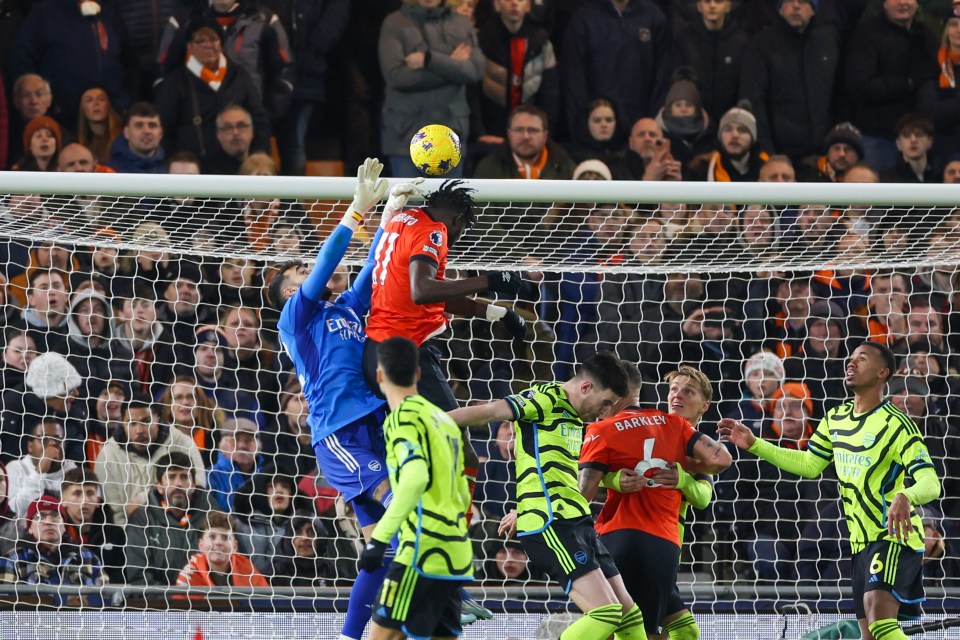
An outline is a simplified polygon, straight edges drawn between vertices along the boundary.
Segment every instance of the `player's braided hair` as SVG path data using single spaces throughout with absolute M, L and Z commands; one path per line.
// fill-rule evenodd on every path
M 476 216 L 474 212 L 475 204 L 471 194 L 475 189 L 460 186 L 466 181 L 460 180 L 445 180 L 438 189 L 426 196 L 425 203 L 428 208 L 438 208 L 452 211 L 459 215 L 463 215 L 466 219 L 468 227 L 472 227 L 476 221 Z

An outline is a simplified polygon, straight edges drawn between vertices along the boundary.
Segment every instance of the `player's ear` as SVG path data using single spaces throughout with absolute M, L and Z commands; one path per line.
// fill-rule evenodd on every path
M 379 385 L 383 383 L 384 377 L 383 370 L 382 368 L 379 364 L 376 369 L 376 381 Z
M 594 386 L 593 381 L 588 378 L 584 378 L 580 384 L 580 390 L 581 394 L 585 396 L 589 394 L 593 390 Z
M 420 381 L 422 372 L 420 367 L 418 366 L 416 370 L 416 377 L 415 377 L 417 384 Z

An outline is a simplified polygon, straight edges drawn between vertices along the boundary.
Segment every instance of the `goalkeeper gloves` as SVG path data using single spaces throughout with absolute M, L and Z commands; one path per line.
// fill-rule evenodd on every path
M 383 169 L 383 164 L 375 158 L 367 158 L 357 171 L 357 183 L 353 200 L 346 212 L 341 223 L 355 231 L 363 217 L 372 207 L 382 199 L 389 185 L 385 179 L 381 179 L 380 175 Z
M 406 205 L 409 198 L 414 195 L 421 197 L 423 193 L 420 185 L 424 182 L 424 178 L 418 177 L 410 182 L 397 184 L 392 190 L 383 211 L 380 226 L 385 227 L 396 214 L 402 211 Z
M 365 546 L 360 555 L 358 563 L 360 569 L 372 572 L 380 569 L 383 565 L 383 560 L 385 552 L 389 545 L 386 543 L 371 539 Z
M 519 272 L 501 271 L 489 271 L 485 274 L 488 279 L 488 290 L 499 294 L 516 295 L 520 292 L 522 284 Z
M 526 335 L 526 320 L 512 310 L 508 310 L 502 321 L 504 326 L 515 340 L 523 340 Z
M 523 340 L 526 335 L 526 329 L 527 323 L 525 319 L 512 310 L 507 309 L 493 304 L 488 304 L 486 311 L 486 319 L 492 322 L 498 321 L 502 321 L 506 329 L 515 340 Z

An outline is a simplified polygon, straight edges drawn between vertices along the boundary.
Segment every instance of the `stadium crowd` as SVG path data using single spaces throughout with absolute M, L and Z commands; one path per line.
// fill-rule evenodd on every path
M 11 107 L 0 99 L 0 165 L 23 170 L 272 175 L 304 173 L 311 117 L 340 107 L 349 148 L 343 160 L 384 153 L 395 176 L 414 175 L 406 145 L 421 124 L 446 123 L 462 134 L 469 159 L 464 174 L 481 178 L 761 181 L 960 182 L 960 113 L 954 68 L 960 64 L 960 3 L 889 0 L 879 3 L 803 0 L 765 2 L 633 0 L 452 2 L 270 2 L 151 3 L 42 0 L 6 7 L 0 17 L 0 56 Z M 355 519 L 317 470 L 301 387 L 276 339 L 276 315 L 264 301 L 264 264 L 254 258 L 199 259 L 211 238 L 199 234 L 192 247 L 171 241 L 204 206 L 231 212 L 223 230 L 239 251 L 296 255 L 317 230 L 295 204 L 234 201 L 200 205 L 144 199 L 141 221 L 115 229 L 91 200 L 88 211 L 106 244 L 86 246 L 2 240 L 4 334 L 0 426 L 0 580 L 65 584 L 201 585 L 296 586 L 344 584 L 354 578 L 360 537 Z M 938 508 L 924 511 L 930 583 L 957 584 L 960 531 L 960 277 L 953 266 L 910 269 L 773 272 L 760 268 L 781 258 L 821 263 L 884 252 L 935 255 L 958 235 L 960 213 L 817 207 L 723 206 L 663 203 L 659 206 L 486 210 L 475 235 L 489 240 L 528 224 L 521 251 L 551 243 L 583 272 L 551 273 L 531 262 L 517 306 L 536 322 L 536 338 L 515 361 L 506 357 L 499 329 L 460 319 L 443 342 L 460 400 L 499 399 L 530 379 L 566 379 L 583 355 L 605 346 L 642 368 L 644 403 L 665 402 L 664 377 L 682 363 L 694 363 L 712 384 L 702 390 L 705 431 L 727 415 L 743 421 L 761 437 L 801 449 L 826 408 L 844 399 L 844 360 L 864 338 L 886 342 L 901 359 L 888 395 L 923 428 L 945 488 Z M 833 483 L 804 481 L 745 456 L 716 480 L 716 501 L 696 517 L 690 558 L 720 579 L 840 580 L 849 557 Z M 521 547 L 497 537 L 496 524 L 512 502 L 512 429 L 493 424 L 484 434 L 474 530 L 482 578 L 489 584 L 518 584 L 531 579 Z M 38 225 L 57 216 L 38 196 L 10 196 L 0 214 L 5 223 Z M 738 264 L 732 274 L 657 274 L 658 265 Z M 598 274 L 590 269 L 598 255 L 643 268 L 643 273 Z M 107 245 L 121 237 L 169 251 L 121 252 Z M 343 271 L 328 286 L 343 292 L 350 274 Z M 268 152 L 274 136 L 280 165 Z

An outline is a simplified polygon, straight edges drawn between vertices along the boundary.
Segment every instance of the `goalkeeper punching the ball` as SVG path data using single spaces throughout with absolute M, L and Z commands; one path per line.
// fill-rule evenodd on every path
M 804 451 L 785 449 L 755 437 L 748 427 L 728 417 L 718 422 L 721 437 L 786 471 L 808 478 L 818 477 L 831 462 L 836 471 L 853 554 L 853 599 L 863 640 L 906 640 L 907 636 L 899 627 L 898 618 L 919 616 L 919 603 L 924 600 L 922 565 L 924 548 L 923 525 L 914 508 L 938 498 L 942 488 L 920 430 L 911 418 L 895 407 L 882 391 L 896 368 L 894 355 L 886 345 L 868 340 L 855 349 L 846 366 L 845 386 L 855 394 L 852 400 L 831 409 L 819 423 Z M 906 488 L 904 481 L 909 474 L 914 483 Z
M 351 286 L 333 302 L 327 284 L 344 255 L 354 232 L 365 214 L 380 201 L 389 185 L 379 178 L 383 166 L 378 160 L 368 159 L 358 169 L 355 197 L 340 223 L 323 244 L 312 272 L 301 260 L 291 260 L 278 267 L 269 283 L 269 296 L 273 304 L 282 310 L 278 327 L 282 344 L 294 363 L 308 404 L 312 446 L 324 475 L 353 507 L 367 541 L 392 498 L 386 467 L 386 452 L 382 426 L 386 417 L 385 402 L 369 391 L 364 383 L 361 362 L 365 337 L 363 321 L 370 305 L 373 252 Z M 386 567 L 372 571 L 360 571 L 351 593 L 341 640 L 359 640 L 371 615 L 371 606 L 386 572 Z M 376 246 L 392 216 L 402 209 L 408 197 L 416 191 L 416 184 L 401 184 L 394 188 L 371 247 Z

